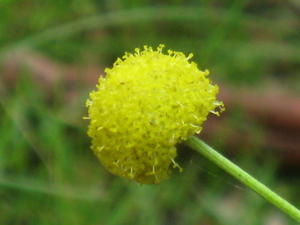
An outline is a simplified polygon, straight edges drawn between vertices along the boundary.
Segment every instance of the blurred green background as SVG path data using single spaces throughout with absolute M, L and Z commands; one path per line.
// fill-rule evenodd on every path
M 201 135 L 206 141 L 296 205 L 300 206 L 300 42 L 300 3 L 296 0 L 232 1 L 184 0 L 100 0 L 0 0 L 0 224 L 45 225 L 51 224 L 132 225 L 184 224 L 219 225 L 276 225 L 297 224 L 271 205 L 199 155 L 180 144 L 178 161 L 185 170 L 181 173 L 174 169 L 171 178 L 159 185 L 140 185 L 109 174 L 100 164 L 89 149 L 89 140 L 86 134 L 87 122 L 81 119 L 86 115 L 85 101 L 89 92 L 94 89 L 98 76 L 126 51 L 131 51 L 146 44 L 156 46 L 163 42 L 167 48 L 194 54 L 194 59 L 201 69 L 209 69 L 213 80 L 221 86 L 220 98 L 224 101 L 227 111 L 219 118 L 210 117 Z

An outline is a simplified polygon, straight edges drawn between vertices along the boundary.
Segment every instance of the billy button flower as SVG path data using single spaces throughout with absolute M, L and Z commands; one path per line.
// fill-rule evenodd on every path
M 92 149 L 101 162 L 111 173 L 143 183 L 158 183 L 167 178 L 170 172 L 170 165 L 181 169 L 175 160 L 177 154 L 175 145 L 202 130 L 202 124 L 206 119 L 209 112 L 217 114 L 223 107 L 222 103 L 215 99 L 218 92 L 218 87 L 212 84 L 208 78 L 208 71 L 200 71 L 194 62 L 190 62 L 192 54 L 186 56 L 182 53 L 169 50 L 167 54 L 162 53 L 163 44 L 156 49 L 145 46 L 143 50 L 136 49 L 134 54 L 127 53 L 115 62 L 113 68 L 105 70 L 106 74 L 105 78 L 100 77 L 97 90 L 91 93 L 87 104 L 89 113 L 90 123 L 88 134 L 92 139 Z
M 136 49 L 133 54 L 127 53 L 121 58 L 117 59 L 112 68 L 105 70 L 106 76 L 99 78 L 97 90 L 90 93 L 90 97 L 87 101 L 89 125 L 88 134 L 91 138 L 92 142 L 91 148 L 102 163 L 111 173 L 142 183 L 151 184 L 158 184 L 169 176 L 171 166 L 181 169 L 175 160 L 177 153 L 176 144 L 182 142 L 201 154 L 251 188 L 280 209 L 295 219 L 300 222 L 300 214 L 299 210 L 276 194 L 264 185 L 193 135 L 201 132 L 203 123 L 210 112 L 218 115 L 224 108 L 223 103 L 217 100 L 218 86 L 211 83 L 208 77 L 208 71 L 201 71 L 194 62 L 190 61 L 192 54 L 187 56 L 182 53 L 169 50 L 163 54 L 163 44 L 155 49 L 145 46 L 143 50 Z

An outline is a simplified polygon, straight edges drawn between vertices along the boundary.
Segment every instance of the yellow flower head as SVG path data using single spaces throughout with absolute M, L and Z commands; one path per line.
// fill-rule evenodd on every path
M 186 56 L 182 53 L 169 50 L 166 55 L 162 51 L 165 46 L 161 45 L 155 50 L 145 45 L 143 50 L 135 49 L 135 54 L 125 53 L 122 59 L 118 58 L 111 69 L 105 69 L 106 77 L 100 77 L 97 90 L 90 93 L 90 98 L 87 103 L 90 122 L 88 134 L 92 139 L 92 149 L 103 164 L 111 173 L 143 183 L 158 183 L 167 178 L 169 174 L 171 165 L 180 168 L 174 160 L 177 154 L 175 145 L 202 130 L 202 124 L 206 119 L 209 112 L 217 114 L 216 108 L 222 110 L 224 105 L 215 99 L 218 92 L 218 86 L 212 84 L 207 77 L 208 71 L 200 71 L 194 62 L 190 62 L 192 54 Z

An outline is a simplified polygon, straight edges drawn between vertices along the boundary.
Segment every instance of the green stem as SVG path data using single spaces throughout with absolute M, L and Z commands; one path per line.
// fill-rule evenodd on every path
M 295 207 L 275 193 L 263 184 L 250 175 L 239 167 L 233 163 L 216 151 L 201 140 L 196 137 L 190 137 L 185 143 L 190 147 L 196 151 L 200 153 L 213 162 L 240 181 L 252 189 L 271 203 L 293 218 L 300 223 L 300 211 Z

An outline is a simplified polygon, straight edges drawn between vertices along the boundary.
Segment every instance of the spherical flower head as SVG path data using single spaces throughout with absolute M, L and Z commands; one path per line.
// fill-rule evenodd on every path
M 154 184 L 168 178 L 172 166 L 181 169 L 175 161 L 177 151 L 175 146 L 192 135 L 197 134 L 202 130 L 202 125 L 210 112 L 217 114 L 223 109 L 223 104 L 215 99 L 218 92 L 218 86 L 212 84 L 207 77 L 208 71 L 201 71 L 194 62 L 189 62 L 193 55 L 186 56 L 182 53 L 169 50 L 165 55 L 163 51 L 163 44 L 156 49 L 145 46 L 143 50 L 135 49 L 134 54 L 126 53 L 114 63 L 113 67 L 105 70 L 106 76 L 99 78 L 97 90 L 90 93 L 90 98 L 87 102 L 88 112 L 90 121 L 88 133 L 92 140 L 91 148 L 102 163 L 111 173 L 143 183 Z

